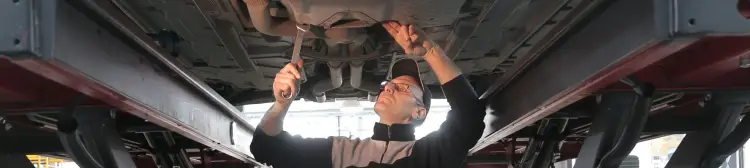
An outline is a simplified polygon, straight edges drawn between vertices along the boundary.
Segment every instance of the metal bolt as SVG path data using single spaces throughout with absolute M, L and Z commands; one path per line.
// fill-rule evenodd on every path
M 110 117 L 113 119 L 117 118 L 116 117 L 116 110 L 112 109 L 111 111 L 110 109 Z
M 750 68 L 750 58 L 741 58 L 740 61 L 740 68 Z

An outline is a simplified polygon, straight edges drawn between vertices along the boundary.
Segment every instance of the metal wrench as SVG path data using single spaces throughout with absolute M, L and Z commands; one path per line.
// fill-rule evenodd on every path
M 299 72 L 301 77 L 300 79 L 300 83 L 303 83 L 307 80 L 305 70 L 303 64 L 304 64 L 303 60 L 300 55 L 302 45 L 304 37 L 309 28 L 309 26 L 303 25 L 298 24 L 296 27 L 297 27 L 297 32 L 294 43 L 293 44 L 293 50 L 292 54 L 291 63 L 295 64 Z M 285 99 L 291 99 L 295 93 L 288 93 L 288 97 L 287 98 L 287 93 L 281 93 L 283 94 Z

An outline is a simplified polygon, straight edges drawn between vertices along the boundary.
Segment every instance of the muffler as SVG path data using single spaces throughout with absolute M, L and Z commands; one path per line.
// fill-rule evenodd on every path
M 326 64 L 329 68 L 330 74 L 330 78 L 321 80 L 314 84 L 312 88 L 312 93 L 314 97 L 315 95 L 316 102 L 325 102 L 326 100 L 325 92 L 341 87 L 343 83 L 342 70 L 344 65 L 342 62 L 334 61 L 330 61 Z
M 374 102 L 377 98 L 377 94 L 380 92 L 380 88 L 379 81 L 375 80 L 373 76 L 367 76 L 363 74 L 363 69 L 364 61 L 353 61 L 349 63 L 350 71 L 350 83 L 353 88 L 361 90 L 368 92 L 368 101 Z

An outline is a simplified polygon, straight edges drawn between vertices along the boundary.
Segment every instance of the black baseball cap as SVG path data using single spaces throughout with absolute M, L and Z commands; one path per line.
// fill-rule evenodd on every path
M 416 60 L 409 58 L 400 58 L 395 61 L 391 66 L 390 73 L 388 77 L 388 80 L 401 76 L 407 75 L 412 77 L 417 80 L 423 93 L 422 99 L 424 107 L 428 113 L 430 108 L 431 100 L 431 93 L 423 82 L 418 64 Z

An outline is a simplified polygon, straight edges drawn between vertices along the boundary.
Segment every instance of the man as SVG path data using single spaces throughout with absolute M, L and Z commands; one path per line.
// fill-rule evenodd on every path
M 313 168 L 388 167 L 464 167 L 468 151 L 480 138 L 484 128 L 483 118 L 485 106 L 479 102 L 475 91 L 450 58 L 447 57 L 442 49 L 424 36 L 422 31 L 410 25 L 404 25 L 394 22 L 389 22 L 382 24 L 408 54 L 422 56 L 436 74 L 445 95 L 452 109 L 438 131 L 429 134 L 423 138 L 415 140 L 414 127 L 422 122 L 428 113 L 430 102 L 429 90 L 422 84 L 416 60 L 404 59 L 394 62 L 390 71 L 392 80 L 385 82 L 379 95 L 375 107 L 375 111 L 381 119 L 374 125 L 374 133 L 371 138 L 361 139 L 350 139 L 345 137 L 309 138 L 294 137 L 282 130 L 284 116 L 293 99 L 285 99 L 285 93 L 297 93 L 300 75 L 294 65 L 287 65 L 277 74 L 273 86 L 276 101 L 263 118 L 254 134 L 254 139 L 251 145 L 251 151 L 259 162 L 266 163 L 276 168 L 299 167 Z

